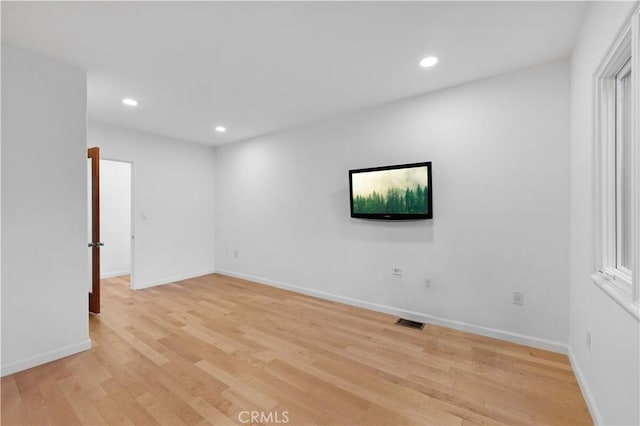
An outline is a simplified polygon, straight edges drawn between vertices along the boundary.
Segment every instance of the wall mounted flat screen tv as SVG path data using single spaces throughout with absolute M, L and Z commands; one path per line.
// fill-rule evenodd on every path
M 395 220 L 433 219 L 431 162 L 416 163 L 354 170 L 349 170 L 351 213 L 351 217 L 368 219 Z

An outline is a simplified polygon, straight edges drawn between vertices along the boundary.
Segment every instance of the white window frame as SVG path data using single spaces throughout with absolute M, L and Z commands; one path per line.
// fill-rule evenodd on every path
M 593 282 L 640 322 L 640 136 L 640 38 L 640 7 L 636 7 L 630 18 L 594 75 L 595 89 L 594 110 L 595 116 L 594 136 L 595 216 L 594 225 L 595 245 Z M 619 123 L 615 112 L 621 108 L 616 95 L 618 90 L 618 75 L 627 67 L 631 67 L 631 148 L 629 154 L 631 158 L 631 191 L 630 195 L 631 215 L 631 270 L 621 266 L 618 256 L 621 240 L 616 222 L 620 220 L 620 207 L 617 203 L 620 198 L 620 189 L 617 183 L 621 178 L 617 162 L 617 145 L 620 141 L 616 135 Z

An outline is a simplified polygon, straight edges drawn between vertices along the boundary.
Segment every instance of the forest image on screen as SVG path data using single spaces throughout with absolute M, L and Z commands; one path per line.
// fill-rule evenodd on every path
M 428 191 L 427 182 L 428 170 L 426 166 L 409 168 L 353 173 L 352 178 L 353 204 L 353 214 L 387 214 L 391 213 L 402 214 L 425 214 L 429 212 L 428 199 Z

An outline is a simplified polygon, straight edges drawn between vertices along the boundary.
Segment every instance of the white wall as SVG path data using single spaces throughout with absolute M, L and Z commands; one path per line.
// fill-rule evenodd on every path
M 100 146 L 102 158 L 133 162 L 134 243 L 133 248 L 133 288 L 142 288 L 214 272 L 214 152 L 212 148 L 165 138 L 95 122 L 89 122 L 88 146 Z
M 331 120 L 216 149 L 216 270 L 327 297 L 419 319 L 440 318 L 445 324 L 562 351 L 568 341 L 569 93 L 569 62 L 561 61 L 485 80 Z M 387 223 L 349 218 L 348 169 L 419 161 L 433 161 L 434 220 Z M 524 306 L 512 305 L 512 290 L 524 290 Z M 389 271 L 394 265 L 405 269 L 403 278 L 393 278 Z M 427 277 L 432 281 L 430 289 L 424 284 Z
M 570 272 L 571 293 L 570 316 L 570 347 L 574 369 L 578 374 L 594 418 L 599 424 L 640 425 L 639 403 L 640 399 L 640 324 L 597 287 L 589 278 L 593 271 L 594 234 L 593 225 L 593 93 L 593 75 L 625 21 L 634 4 L 630 2 L 597 2 L 590 6 L 572 56 L 571 69 L 571 222 L 570 245 L 571 249 Z M 586 328 L 592 329 L 592 351 L 586 348 Z
M 2 376 L 90 348 L 88 324 L 87 242 L 86 191 L 86 76 L 84 71 L 20 50 L 2 45 L 2 52 L 2 232 Z
M 130 274 L 131 262 L 131 163 L 118 161 L 100 160 L 100 239 L 105 244 L 101 251 L 101 278 Z

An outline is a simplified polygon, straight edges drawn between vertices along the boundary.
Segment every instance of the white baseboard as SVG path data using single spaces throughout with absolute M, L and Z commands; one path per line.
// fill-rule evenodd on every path
M 600 425 L 604 424 L 601 416 L 587 382 L 586 378 L 583 373 L 570 345 L 568 347 L 568 354 L 571 366 L 575 374 L 583 396 L 586 402 L 593 421 L 595 425 Z
M 113 272 L 105 273 L 101 273 L 101 279 L 105 279 L 119 276 L 126 275 L 130 275 L 130 270 L 123 270 L 125 271 Z
M 568 346 L 563 343 L 506 331 L 439 317 L 423 313 L 405 310 L 393 307 L 350 298 L 301 287 L 281 282 L 226 270 L 216 270 L 217 273 L 276 287 L 328 300 L 342 303 L 421 322 L 434 324 L 489 337 L 546 350 L 566 354 Z
M 139 290 L 147 288 L 171 283 L 179 281 L 198 277 L 211 274 L 217 272 L 213 269 L 205 271 L 196 273 L 183 274 L 159 280 L 150 281 L 139 283 L 134 283 L 136 287 L 131 287 L 135 290 Z
M 91 340 L 87 339 L 86 341 L 63 347 L 58 349 L 17 361 L 11 363 L 7 365 L 2 365 L 0 375 L 4 377 L 4 376 L 28 369 L 34 367 L 90 349 L 92 348 Z

